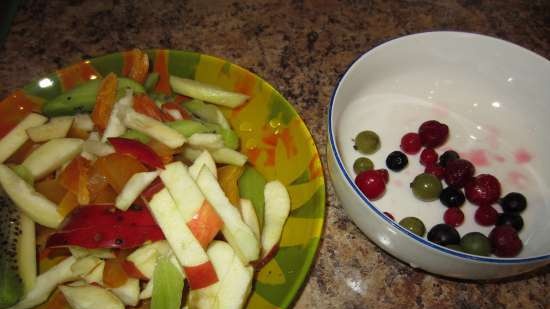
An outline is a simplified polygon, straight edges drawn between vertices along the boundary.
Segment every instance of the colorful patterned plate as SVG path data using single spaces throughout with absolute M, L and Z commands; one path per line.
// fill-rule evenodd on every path
M 325 185 L 321 163 L 313 140 L 304 123 L 286 99 L 265 81 L 248 71 L 232 63 L 210 56 L 188 52 L 168 50 L 152 50 L 147 52 L 156 71 L 198 80 L 250 95 L 251 99 L 247 104 L 234 110 L 223 110 L 226 116 L 241 139 L 241 151 L 247 154 L 251 163 L 269 180 L 278 179 L 286 185 L 291 199 L 291 214 L 284 228 L 279 250 L 276 256 L 257 273 L 252 295 L 247 308 L 284 308 L 290 305 L 302 285 L 314 259 L 322 231 L 325 203 Z M 84 81 L 106 75 L 110 72 L 114 72 L 118 75 L 127 75 L 131 58 L 128 52 L 123 52 L 92 59 L 67 67 L 27 85 L 23 90 L 28 94 L 45 100 L 50 99 Z

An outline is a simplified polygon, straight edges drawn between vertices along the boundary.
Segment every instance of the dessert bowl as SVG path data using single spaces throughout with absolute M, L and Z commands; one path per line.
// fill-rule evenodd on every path
M 550 61 L 519 46 L 498 39 L 475 34 L 455 32 L 431 32 L 406 36 L 385 43 L 361 55 L 347 70 L 337 84 L 331 99 L 328 118 L 328 168 L 337 194 L 350 218 L 371 240 L 392 255 L 413 267 L 444 276 L 466 279 L 492 279 L 512 276 L 527 272 L 550 262 L 550 225 L 548 221 L 550 214 L 550 166 L 546 159 L 550 154 L 550 123 L 546 120 L 550 110 Z M 454 149 L 476 166 L 476 174 L 488 173 L 497 177 L 501 183 L 503 196 L 509 192 L 521 192 L 527 197 L 528 207 L 522 214 L 525 225 L 519 234 L 524 249 L 514 258 L 472 255 L 440 246 L 414 234 L 396 223 L 406 217 L 413 216 L 421 219 L 429 231 L 432 226 L 443 222 L 444 207 L 440 201 L 424 202 L 415 198 L 409 186 L 415 176 L 423 172 L 424 168 L 419 162 L 419 154 L 408 156 L 409 166 L 400 172 L 390 172 L 385 194 L 375 201 L 369 200 L 354 183 L 353 163 L 361 154 L 353 149 L 355 135 L 364 130 L 376 131 L 382 143 L 378 152 L 368 156 L 374 163 L 376 169 L 385 167 L 385 158 L 391 152 L 399 149 L 401 137 L 408 132 L 416 132 L 423 122 L 432 119 L 447 124 L 451 130 L 447 142 L 436 150 L 441 155 L 445 150 Z M 477 207 L 468 203 L 462 207 L 466 222 L 457 228 L 460 235 L 475 231 L 488 235 L 492 227 L 484 227 L 475 223 L 474 214 Z M 395 221 L 383 213 L 393 214 Z M 501 213 L 500 205 L 494 207 Z

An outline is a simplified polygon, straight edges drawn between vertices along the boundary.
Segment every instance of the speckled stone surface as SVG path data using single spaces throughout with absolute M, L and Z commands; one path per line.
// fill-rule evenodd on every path
M 133 48 L 164 48 L 192 50 L 225 58 L 253 71 L 271 83 L 292 102 L 311 130 L 324 160 L 326 143 L 326 112 L 330 96 L 337 79 L 354 58 L 371 48 L 390 39 L 412 33 L 434 30 L 455 30 L 475 32 L 496 36 L 523 46 L 550 58 L 550 2 L 546 0 L 522 1 L 443 0 L 439 1 L 288 1 L 227 1 L 223 0 L 177 1 L 67 1 L 29 0 L 15 19 L 12 30 L 0 51 L 0 96 L 32 79 L 83 58 Z M 297 308 L 550 308 L 550 266 L 522 277 L 504 281 L 487 283 L 456 281 L 433 276 L 413 269 L 387 255 L 367 239 L 346 216 L 328 181 L 326 226 L 317 259 L 306 284 L 295 304 Z

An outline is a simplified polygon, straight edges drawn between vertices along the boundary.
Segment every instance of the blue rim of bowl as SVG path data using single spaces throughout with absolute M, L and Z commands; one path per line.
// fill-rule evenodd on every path
M 387 216 L 372 203 L 358 188 L 344 167 L 340 154 L 336 145 L 332 122 L 333 118 L 333 111 L 335 96 L 339 89 L 342 81 L 357 62 L 366 57 L 378 48 L 393 44 L 397 41 L 415 36 L 423 36 L 437 34 L 468 35 L 480 38 L 496 40 L 514 47 L 520 48 L 536 56 L 545 58 L 537 54 L 520 46 L 510 42 L 489 36 L 473 33 L 448 31 L 435 31 L 413 34 L 392 39 L 382 43 L 374 47 L 360 55 L 354 60 L 350 64 L 339 78 L 331 96 L 329 106 L 328 123 L 329 137 L 330 145 L 334 154 L 339 170 L 344 176 L 347 182 L 368 207 L 382 219 L 395 228 L 427 247 L 446 254 L 471 261 L 500 264 L 522 264 L 547 260 L 550 260 L 550 254 L 543 255 L 525 258 L 503 258 L 485 257 L 473 255 L 456 251 L 434 243 L 409 231 Z

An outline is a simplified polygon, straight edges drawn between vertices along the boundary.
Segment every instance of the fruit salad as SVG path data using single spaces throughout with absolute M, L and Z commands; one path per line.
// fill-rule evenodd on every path
M 54 309 L 121 308 L 241 308 L 245 306 L 254 280 L 254 269 L 262 266 L 276 254 L 283 227 L 291 210 L 289 195 L 284 185 L 276 180 L 268 181 L 247 162 L 247 157 L 238 151 L 239 139 L 219 107 L 236 108 L 247 102 L 248 96 L 194 80 L 152 72 L 147 54 L 139 50 L 130 52 L 133 60 L 125 75 L 120 77 L 113 73 L 87 81 L 40 105 L 19 90 L 0 103 L 0 242 L 5 246 L 0 253 L 0 308 L 22 309 L 29 308 Z

